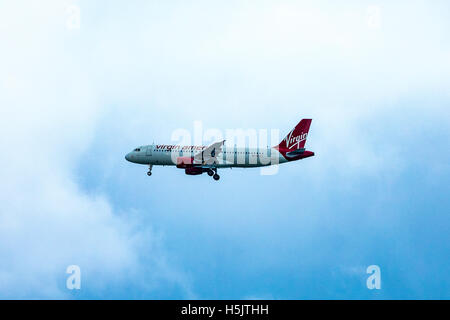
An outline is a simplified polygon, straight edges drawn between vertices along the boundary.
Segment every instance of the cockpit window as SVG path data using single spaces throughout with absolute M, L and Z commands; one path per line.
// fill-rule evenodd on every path
M 138 152 L 142 149 L 139 148 L 135 148 L 137 149 L 134 149 L 134 151 Z

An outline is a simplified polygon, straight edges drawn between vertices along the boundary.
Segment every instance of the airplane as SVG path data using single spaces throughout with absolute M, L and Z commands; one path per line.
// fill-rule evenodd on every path
M 314 152 L 305 150 L 305 145 L 312 119 L 302 119 L 279 144 L 270 148 L 246 148 L 229 147 L 225 146 L 225 140 L 214 143 L 208 146 L 154 145 L 156 144 L 141 146 L 136 148 L 125 156 L 125 159 L 130 162 L 149 166 L 147 176 L 152 176 L 152 169 L 154 165 L 171 166 L 175 166 L 180 169 L 184 169 L 186 175 L 200 175 L 206 172 L 210 176 L 216 181 L 221 178 L 217 173 L 217 168 L 243 167 L 241 168 L 269 166 L 274 164 L 290 162 L 314 156 Z

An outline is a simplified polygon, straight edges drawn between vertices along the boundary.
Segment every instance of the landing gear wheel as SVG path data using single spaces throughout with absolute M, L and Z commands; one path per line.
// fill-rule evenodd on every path
M 213 170 L 208 170 L 207 172 L 209 176 L 213 176 L 214 174 Z
M 149 170 L 147 173 L 148 176 L 151 176 L 152 174 L 151 170 L 150 172 Z
M 214 180 L 218 181 L 220 178 L 221 177 L 217 174 L 214 174 L 213 177 Z

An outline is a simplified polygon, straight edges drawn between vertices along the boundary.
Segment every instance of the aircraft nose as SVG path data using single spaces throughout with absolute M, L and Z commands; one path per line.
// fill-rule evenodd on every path
M 125 155 L 125 159 L 128 161 L 131 161 L 131 157 L 129 152 L 128 154 Z

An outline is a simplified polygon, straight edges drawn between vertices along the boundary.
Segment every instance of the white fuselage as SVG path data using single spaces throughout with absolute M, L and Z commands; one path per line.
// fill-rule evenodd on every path
M 253 148 L 245 147 L 243 148 L 223 146 L 222 151 L 216 156 L 217 160 L 214 164 L 208 166 L 219 168 L 234 167 L 258 167 L 287 162 L 287 160 L 274 148 L 269 147 L 263 148 Z M 203 151 L 207 147 L 203 146 L 187 146 L 165 145 L 148 145 L 137 148 L 132 152 L 127 155 L 127 160 L 141 164 L 155 165 L 172 166 L 177 165 L 177 158 L 184 157 L 193 157 Z
M 314 156 L 314 152 L 305 150 L 305 145 L 312 119 L 302 119 L 278 145 L 272 147 L 254 148 L 247 147 L 225 146 L 225 140 L 215 142 L 208 146 L 155 145 L 155 144 L 143 146 L 136 148 L 130 153 L 126 154 L 125 159 L 131 162 L 150 166 L 147 173 L 148 177 L 152 175 L 152 167 L 155 165 L 166 166 L 175 166 L 180 169 L 183 169 L 187 175 L 199 175 L 206 173 L 216 181 L 220 179 L 217 168 L 248 167 L 260 167 L 280 164 L 295 161 Z

